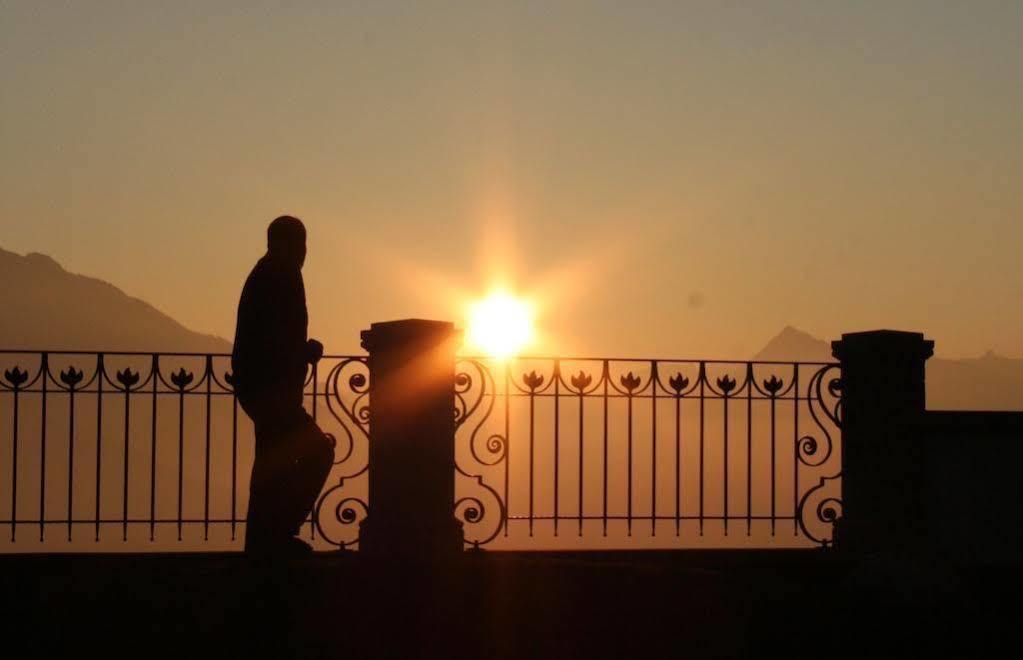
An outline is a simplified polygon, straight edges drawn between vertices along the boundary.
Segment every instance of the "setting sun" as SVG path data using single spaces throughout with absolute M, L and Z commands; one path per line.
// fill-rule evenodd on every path
M 472 304 L 469 310 L 466 343 L 471 350 L 479 350 L 497 358 L 505 358 L 513 356 L 530 344 L 534 337 L 534 310 L 531 304 L 504 291 L 494 291 L 485 298 Z

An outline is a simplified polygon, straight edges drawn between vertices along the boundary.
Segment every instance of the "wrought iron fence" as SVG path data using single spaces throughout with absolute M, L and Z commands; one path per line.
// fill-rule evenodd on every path
M 504 362 L 465 358 L 458 366 L 459 438 L 456 457 L 462 477 L 473 477 L 479 496 L 466 502 L 467 514 L 461 515 L 476 542 L 494 547 L 592 548 L 596 547 L 791 546 L 830 544 L 833 523 L 841 513 L 839 432 L 841 395 L 838 364 L 667 360 L 524 358 Z M 481 498 L 489 499 L 491 515 L 482 515 Z
M 107 353 L 3 351 L 0 356 L 0 529 L 7 529 L 7 551 L 32 551 L 40 547 L 76 550 L 226 549 L 237 547 L 245 517 L 253 444 L 251 423 L 238 406 L 231 384 L 230 355 L 175 353 Z M 365 449 L 368 387 L 365 356 L 328 356 L 307 375 L 306 407 L 335 442 L 335 466 L 305 530 L 318 547 L 344 546 L 366 510 L 364 478 L 368 467 Z M 56 545 L 55 528 L 63 528 L 64 546 Z
M 497 549 L 793 546 L 829 543 L 832 524 L 841 511 L 838 434 L 841 398 L 837 364 L 558 358 L 525 358 L 502 361 L 465 357 L 456 366 L 455 514 L 464 524 L 467 545 Z M 73 550 L 205 550 L 239 548 L 244 525 L 253 442 L 251 424 L 235 400 L 230 378 L 230 357 L 223 354 L 1 351 L 0 362 L 0 532 L 7 531 L 4 551 Z M 307 376 L 306 409 L 336 441 L 335 467 L 303 532 L 321 549 L 357 546 L 359 522 L 367 516 L 369 379 L 365 356 L 328 356 Z

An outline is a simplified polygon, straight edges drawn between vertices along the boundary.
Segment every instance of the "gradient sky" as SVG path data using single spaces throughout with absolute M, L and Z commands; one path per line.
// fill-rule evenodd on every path
M 335 352 L 358 350 L 358 331 L 373 321 L 412 316 L 461 320 L 465 297 L 483 294 L 496 279 L 539 299 L 543 353 L 745 358 L 788 323 L 824 338 L 875 327 L 923 330 L 936 340 L 939 355 L 976 355 L 988 349 L 1023 356 L 1023 6 L 1021 2 L 814 2 L 775 3 L 545 2 L 534 3 L 0 2 L 0 248 L 48 253 L 72 270 L 108 280 L 196 329 L 232 337 L 238 292 L 250 266 L 262 252 L 266 222 L 285 211 L 305 219 L 312 239 L 305 271 L 312 330 Z

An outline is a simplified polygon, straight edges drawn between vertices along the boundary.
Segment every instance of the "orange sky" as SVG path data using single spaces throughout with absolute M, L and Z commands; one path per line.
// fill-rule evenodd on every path
M 104 278 L 199 330 L 231 336 L 238 290 L 262 247 L 266 222 L 284 211 L 304 218 L 312 239 L 306 273 L 312 328 L 336 352 L 357 349 L 358 331 L 373 321 L 408 316 L 461 319 L 464 298 L 484 293 L 496 279 L 538 298 L 544 352 L 746 357 L 787 323 L 829 339 L 842 332 L 882 326 L 927 331 L 943 355 L 977 355 L 988 349 L 1023 356 L 1023 270 L 1018 263 L 1023 237 L 1023 6 L 1016 2 L 791 3 L 740 7 L 721 3 L 459 3 L 347 5 L 313 2 L 285 8 L 269 3 L 56 3 L 13 2 L 0 9 L 0 247 L 51 254 L 71 270 Z

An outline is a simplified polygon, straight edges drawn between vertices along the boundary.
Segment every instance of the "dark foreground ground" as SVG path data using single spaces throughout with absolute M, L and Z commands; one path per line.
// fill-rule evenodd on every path
M 257 657 L 261 658 L 468 657 L 493 658 L 706 657 L 1020 657 L 1023 570 L 1017 567 L 936 567 L 924 561 L 848 561 L 828 552 L 631 554 L 560 555 L 473 553 L 454 561 L 373 561 L 352 553 L 266 565 L 238 555 L 0 557 L 0 654 L 6 658 L 35 657 Z

